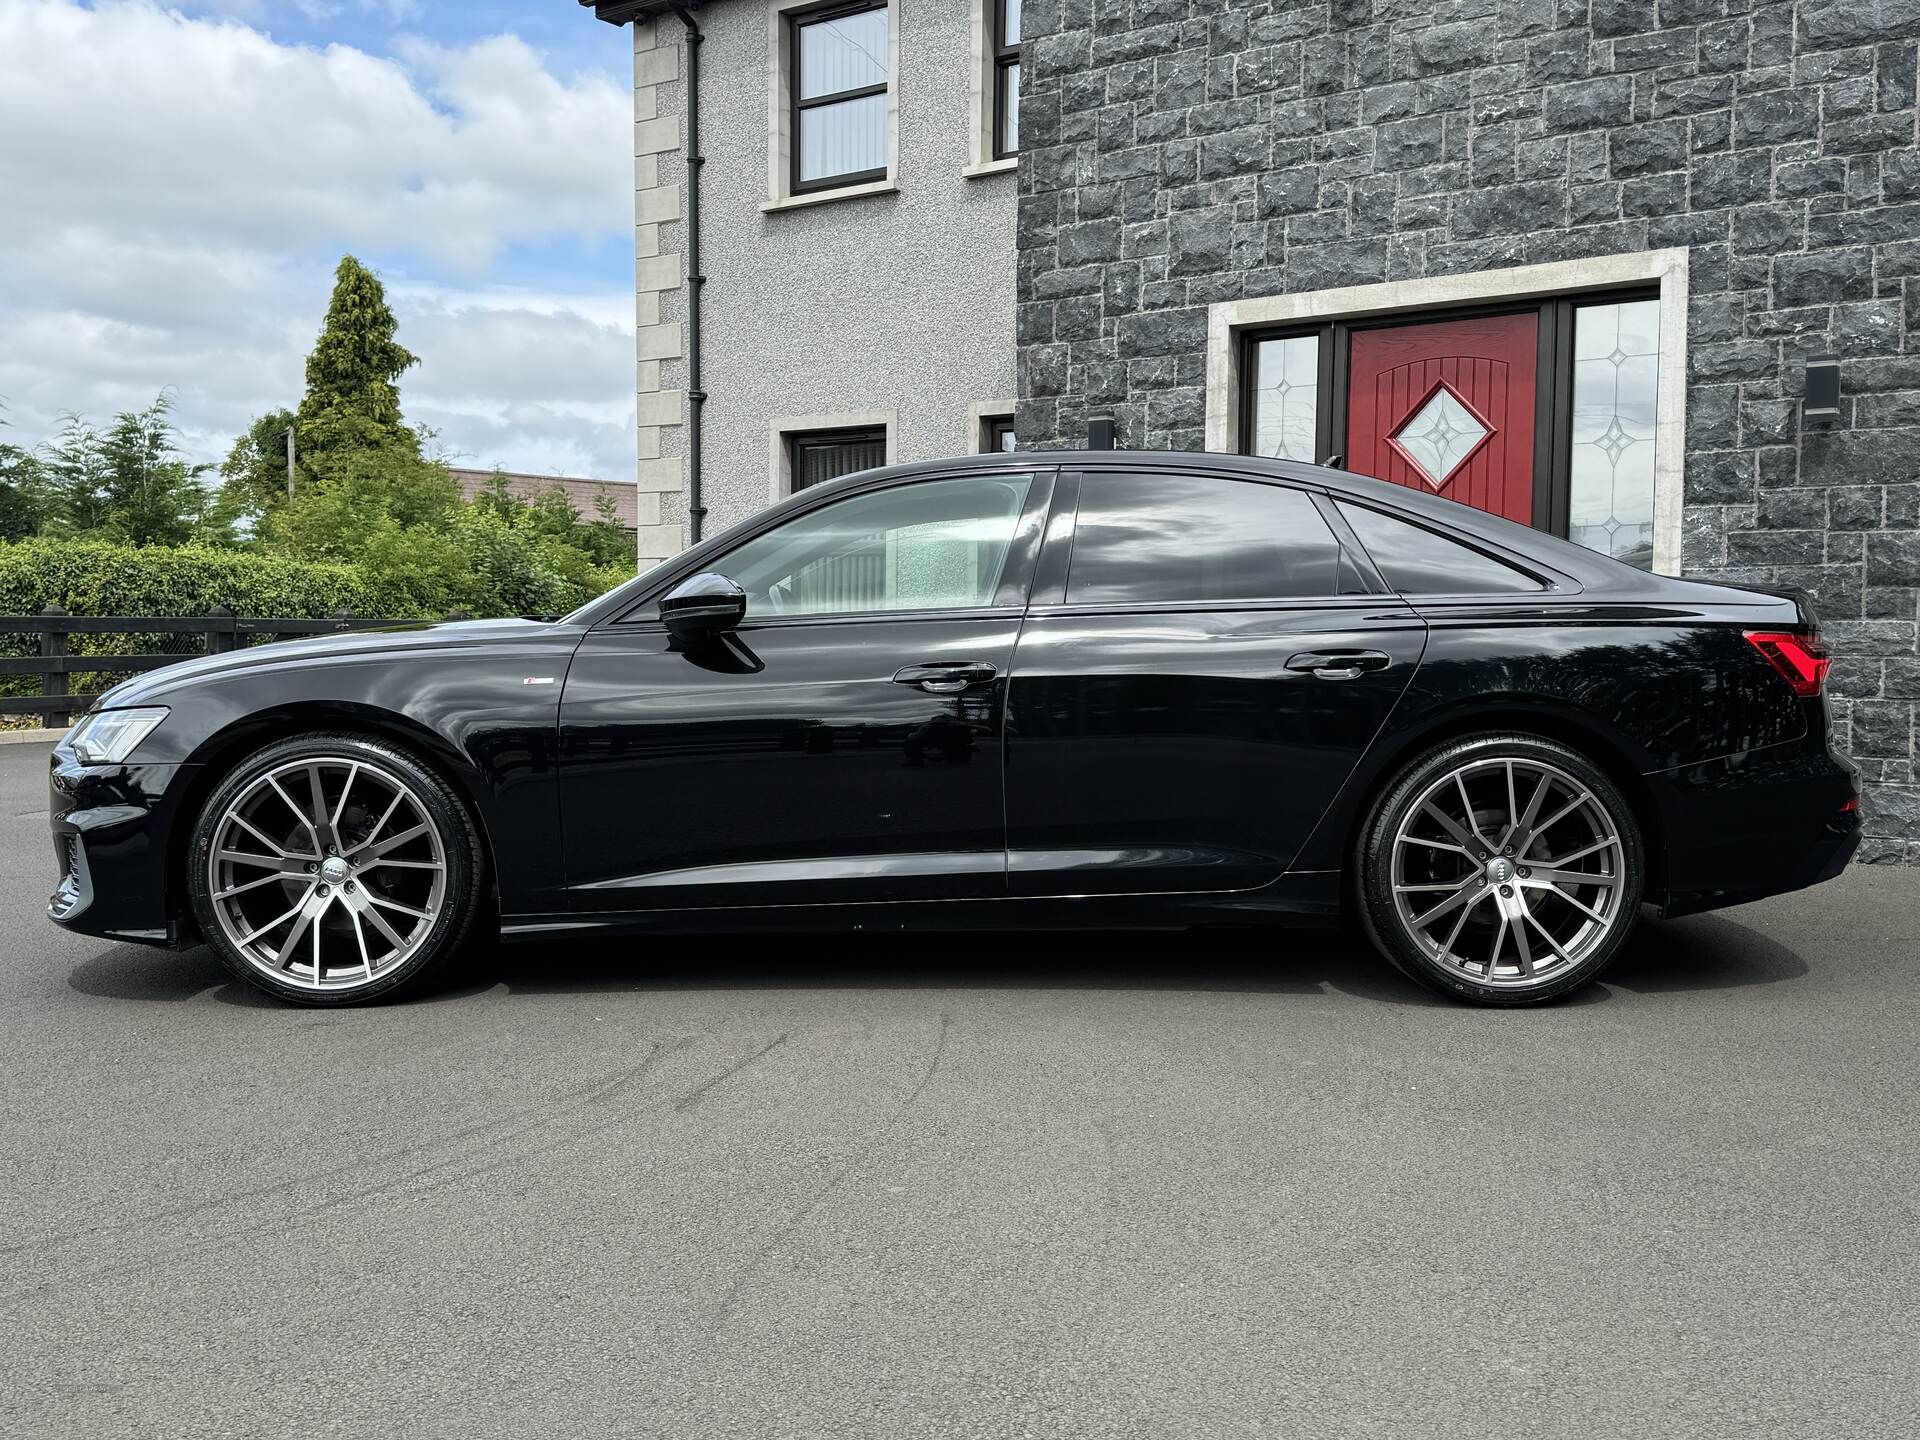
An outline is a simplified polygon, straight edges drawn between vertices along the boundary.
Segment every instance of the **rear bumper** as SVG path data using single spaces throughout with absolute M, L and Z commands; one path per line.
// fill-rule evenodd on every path
M 1857 772 L 1849 762 L 1807 742 L 1797 741 L 1645 777 L 1658 794 L 1665 817 L 1666 883 L 1658 907 L 1667 916 L 1696 913 L 1800 889 L 1832 879 L 1843 870 L 1859 845 L 1863 816 Z
M 168 820 L 187 765 L 83 765 L 63 744 L 53 751 L 49 785 L 49 814 L 57 881 L 48 905 L 49 918 L 68 930 L 109 938 L 158 944 L 175 944 L 182 938 L 167 884 Z

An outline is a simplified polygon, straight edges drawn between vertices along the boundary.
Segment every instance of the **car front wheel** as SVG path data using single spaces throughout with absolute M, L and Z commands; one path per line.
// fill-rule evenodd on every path
M 282 999 L 311 1006 L 362 1002 L 417 986 L 459 947 L 470 926 L 482 864 L 477 837 L 461 803 L 438 777 L 397 746 L 352 735 L 306 735 L 271 744 L 242 763 L 210 797 L 198 817 L 188 859 L 188 892 L 203 937 L 234 973 Z
M 1642 842 L 1630 808 L 1608 776 L 1575 750 L 1541 737 L 1501 734 L 1466 737 L 1417 758 L 1387 787 L 1364 832 L 1359 857 L 1360 916 L 1372 940 L 1399 969 L 1433 990 L 1478 1003 L 1511 1006 L 1543 1002 L 1588 983 L 1618 954 L 1636 919 L 1645 880 Z

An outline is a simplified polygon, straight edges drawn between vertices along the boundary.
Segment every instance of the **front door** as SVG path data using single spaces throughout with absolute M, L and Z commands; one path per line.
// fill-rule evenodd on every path
M 1528 312 L 1356 330 L 1351 334 L 1347 418 L 1349 470 L 1444 496 L 1528 525 L 1534 524 L 1539 316 Z
M 708 563 L 747 591 L 748 618 L 731 636 L 683 647 L 648 612 L 592 632 L 575 653 L 563 695 L 561 788 L 568 882 L 575 910 L 608 911 L 999 896 L 1006 888 L 1002 740 L 1007 684 L 1049 480 L 1020 472 L 915 481 L 857 492 L 800 513 Z

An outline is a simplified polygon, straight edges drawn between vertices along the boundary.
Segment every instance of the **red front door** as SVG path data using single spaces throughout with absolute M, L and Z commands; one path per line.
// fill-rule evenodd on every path
M 1350 343 L 1347 469 L 1441 495 L 1530 525 L 1533 521 L 1538 317 L 1532 312 L 1354 331 Z

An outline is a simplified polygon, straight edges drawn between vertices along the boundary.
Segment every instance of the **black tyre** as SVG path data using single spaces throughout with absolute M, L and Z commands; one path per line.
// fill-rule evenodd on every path
M 1608 775 L 1573 749 L 1541 737 L 1504 733 L 1464 737 L 1417 757 L 1387 786 L 1362 831 L 1357 858 L 1359 915 L 1371 940 L 1399 970 L 1439 993 L 1486 1005 L 1513 1006 L 1540 1003 L 1570 992 L 1594 979 L 1621 949 L 1637 918 L 1644 882 L 1644 851 L 1631 809 Z
M 208 799 L 196 821 L 187 861 L 187 892 L 203 938 L 235 974 L 284 1001 L 320 1006 L 362 1003 L 417 989 L 463 945 L 482 897 L 483 857 L 476 830 L 463 804 L 437 776 L 397 745 L 353 735 L 310 733 L 270 744 L 241 763 Z

